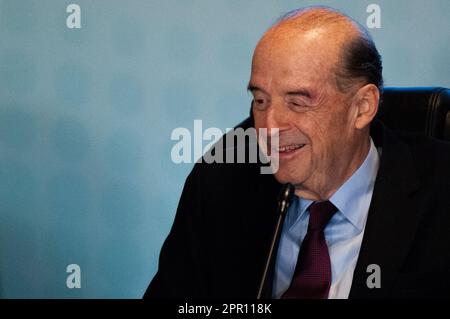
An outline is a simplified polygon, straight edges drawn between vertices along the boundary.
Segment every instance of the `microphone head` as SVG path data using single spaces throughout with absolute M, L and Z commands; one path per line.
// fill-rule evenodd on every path
M 279 202 L 283 202 L 284 201 L 288 206 L 292 202 L 295 192 L 295 188 L 292 184 L 288 183 L 287 183 L 283 185 L 280 192 L 278 200 Z

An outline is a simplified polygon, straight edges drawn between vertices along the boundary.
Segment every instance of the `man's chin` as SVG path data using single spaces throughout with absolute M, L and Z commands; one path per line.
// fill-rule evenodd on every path
M 283 184 L 290 183 L 294 185 L 298 185 L 303 183 L 304 179 L 302 179 L 298 177 L 292 176 L 293 175 L 286 173 L 288 172 L 283 172 L 283 170 L 279 169 L 277 173 L 274 174 L 275 179 L 280 183 Z

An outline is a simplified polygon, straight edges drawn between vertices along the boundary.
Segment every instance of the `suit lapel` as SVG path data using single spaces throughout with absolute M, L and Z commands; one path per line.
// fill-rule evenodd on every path
M 419 179 L 408 146 L 380 123 L 376 121 L 372 127 L 371 133 L 376 145 L 382 145 L 382 153 L 379 170 L 375 184 L 372 200 L 370 207 L 363 240 L 357 264 L 355 269 L 352 286 L 349 298 L 387 298 L 406 257 L 415 234 L 420 218 L 421 213 L 418 208 L 418 198 L 413 194 L 419 187 Z M 381 287 L 369 289 L 366 281 L 372 272 L 368 272 L 367 267 L 372 264 L 378 265 L 380 269 Z

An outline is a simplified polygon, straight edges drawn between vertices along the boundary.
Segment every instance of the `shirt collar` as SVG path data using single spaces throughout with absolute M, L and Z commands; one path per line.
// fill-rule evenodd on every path
M 288 226 L 291 227 L 296 223 L 296 221 L 300 220 L 301 218 L 308 208 L 313 202 L 312 200 L 309 200 L 301 198 L 297 196 L 294 196 L 294 200 L 293 201 L 286 217 L 286 221 Z
M 357 170 L 353 174 L 332 196 L 330 200 L 350 223 L 360 231 L 364 228 L 366 217 L 369 209 L 375 181 L 379 165 L 379 155 L 371 137 L 370 139 L 370 148 L 365 160 Z M 292 226 L 295 222 L 301 218 L 313 201 L 297 197 L 296 195 L 289 211 L 293 213 L 287 215 L 287 224 Z
M 330 200 L 347 219 L 359 230 L 363 230 L 370 204 L 376 177 L 379 166 L 379 155 L 371 137 L 370 140 L 370 148 L 365 160 L 359 168 L 354 173 L 332 196 Z

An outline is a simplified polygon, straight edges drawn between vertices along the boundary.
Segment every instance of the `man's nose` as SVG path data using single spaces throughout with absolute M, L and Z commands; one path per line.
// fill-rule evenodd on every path
M 277 128 L 280 132 L 288 128 L 288 111 L 282 103 L 274 103 L 267 109 L 266 120 L 266 125 L 268 132 L 268 134 L 273 135 L 272 130 Z

